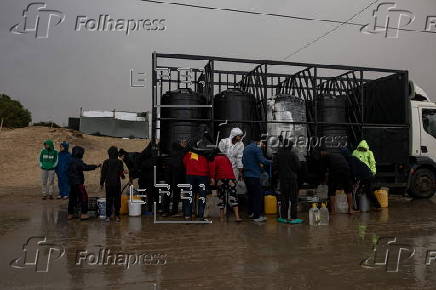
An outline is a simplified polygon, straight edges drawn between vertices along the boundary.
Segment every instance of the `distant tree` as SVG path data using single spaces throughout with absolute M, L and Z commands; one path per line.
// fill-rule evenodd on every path
M 49 127 L 56 128 L 60 128 L 62 127 L 57 124 L 53 122 L 49 121 L 46 122 L 41 122 L 33 123 L 33 126 L 38 126 Z
M 27 127 L 32 120 L 30 111 L 24 108 L 20 102 L 16 100 L 11 99 L 8 95 L 0 94 L 0 123 L 3 118 L 3 126 L 9 128 L 16 128 Z

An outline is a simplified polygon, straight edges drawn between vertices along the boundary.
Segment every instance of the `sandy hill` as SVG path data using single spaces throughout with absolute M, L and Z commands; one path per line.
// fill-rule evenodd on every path
M 104 161 L 107 157 L 107 150 L 110 146 L 114 145 L 127 151 L 141 151 L 147 144 L 148 140 L 130 140 L 117 138 L 93 136 L 80 133 L 72 130 L 61 128 L 33 127 L 24 128 L 4 131 L 0 132 L 0 187 L 8 191 L 14 188 L 21 189 L 38 187 L 40 183 L 39 154 L 45 140 L 52 139 L 55 143 L 55 148 L 59 151 L 59 144 L 66 139 L 70 144 L 70 153 L 72 146 L 77 145 L 83 146 L 85 150 L 84 162 L 91 164 L 97 164 Z M 85 173 L 86 183 L 90 191 L 97 190 L 99 179 L 100 169 Z M 38 191 L 31 194 L 40 194 Z

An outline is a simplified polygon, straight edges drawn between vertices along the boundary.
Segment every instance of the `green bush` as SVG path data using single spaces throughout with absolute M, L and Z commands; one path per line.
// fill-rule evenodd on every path
M 27 127 L 32 120 L 30 111 L 24 108 L 20 102 L 12 99 L 8 96 L 4 94 L 0 94 L 0 123 L 3 118 L 3 126 L 9 128 L 18 128 Z

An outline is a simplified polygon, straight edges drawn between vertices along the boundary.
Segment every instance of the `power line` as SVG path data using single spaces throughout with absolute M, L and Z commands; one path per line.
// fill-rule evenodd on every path
M 209 10 L 224 11 L 238 13 L 254 15 L 267 16 L 290 19 L 306 21 L 311 21 L 329 23 L 345 24 L 357 26 L 361 27 L 366 24 L 355 23 L 346 21 L 346 22 L 339 20 L 328 19 L 324 19 L 305 17 L 290 15 L 271 13 L 260 12 L 254 11 L 235 9 L 229 8 L 223 8 L 208 6 L 196 5 L 177 2 L 173 2 L 156 0 L 140 0 L 143 2 L 171 5 L 191 8 L 204 9 Z
M 332 29 L 328 31 L 320 36 L 309 42 L 295 51 L 287 55 L 284 59 L 285 60 L 286 60 L 304 50 L 308 48 L 312 45 L 328 36 L 330 34 L 334 32 L 344 25 L 348 23 L 354 19 L 356 17 L 360 15 L 367 10 L 372 6 L 378 2 L 380 1 L 378 0 L 374 0 L 369 4 L 365 7 L 353 15 L 345 21 L 336 26 Z
M 220 11 L 252 15 L 265 16 L 297 20 L 304 21 L 309 21 L 333 24 L 339 24 L 332 29 L 328 31 L 322 35 L 311 41 L 307 43 L 302 47 L 291 53 L 283 59 L 285 60 L 296 54 L 309 47 L 320 40 L 326 37 L 333 32 L 337 30 L 344 25 L 358 26 L 358 27 L 362 28 L 368 24 L 352 22 L 353 19 L 361 14 L 372 6 L 380 0 L 374 1 L 364 8 L 345 21 L 332 19 L 313 18 L 291 15 L 280 14 L 236 9 L 228 8 L 222 8 L 209 6 L 189 4 L 177 2 L 164 1 L 158 0 L 141 0 L 139 1 L 151 3 L 171 5 L 189 8 L 209 10 Z M 394 29 L 400 31 L 414 32 L 427 33 L 436 33 L 435 31 L 421 30 L 411 29 L 387 26 L 375 26 L 374 28 L 390 29 Z

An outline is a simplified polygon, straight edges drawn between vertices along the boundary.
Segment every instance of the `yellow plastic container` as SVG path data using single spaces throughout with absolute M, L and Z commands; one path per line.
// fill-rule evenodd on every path
M 374 193 L 382 209 L 383 208 L 388 208 L 388 190 L 382 189 L 378 190 L 377 189 Z
M 129 195 L 127 194 L 122 194 L 121 197 L 121 203 L 120 214 L 124 215 L 129 213 L 128 207 Z M 137 196 L 133 196 L 133 200 L 140 200 L 141 198 Z
M 270 195 L 266 195 L 264 198 L 264 210 L 265 214 L 277 214 L 277 200 L 276 196 Z

